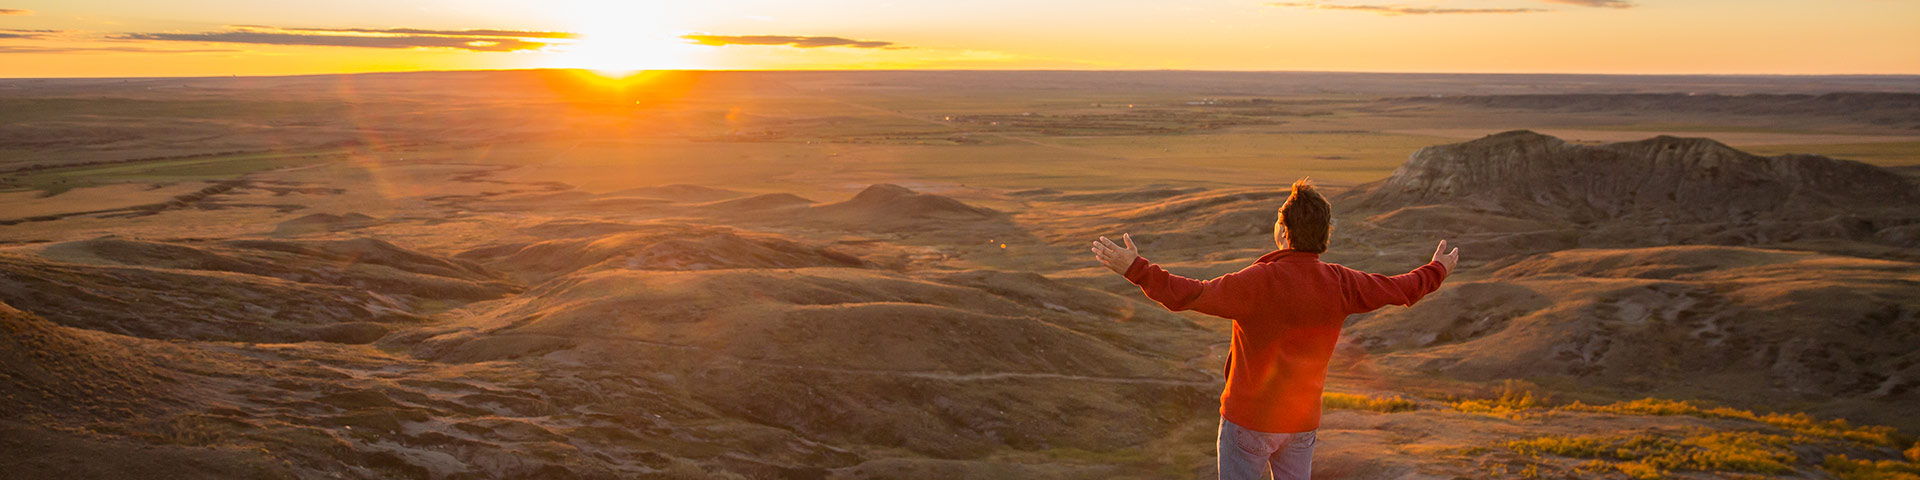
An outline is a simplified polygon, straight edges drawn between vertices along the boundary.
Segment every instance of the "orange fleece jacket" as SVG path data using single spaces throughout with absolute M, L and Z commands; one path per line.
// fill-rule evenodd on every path
M 1135 260 L 1124 275 L 1153 300 L 1174 311 L 1192 310 L 1234 321 L 1225 387 L 1220 400 L 1222 417 L 1250 430 L 1275 433 L 1293 433 L 1317 430 L 1327 367 L 1347 315 L 1372 311 L 1389 304 L 1410 306 L 1439 287 L 1449 272 L 1436 261 L 1399 276 L 1363 273 L 1340 265 L 1320 262 L 1316 253 L 1282 249 L 1263 256 L 1246 268 L 1205 282 L 1174 275 L 1142 257 Z

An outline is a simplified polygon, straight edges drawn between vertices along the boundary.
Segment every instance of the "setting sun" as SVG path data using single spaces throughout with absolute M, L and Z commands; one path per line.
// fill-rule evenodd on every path
M 613 78 L 625 77 L 639 71 L 648 70 L 693 68 L 690 58 L 697 47 L 678 37 L 681 33 L 666 27 L 667 23 L 678 15 L 674 6 L 656 3 L 608 1 L 587 3 L 575 7 L 569 15 L 573 24 L 569 26 L 578 34 L 572 43 L 555 46 L 547 67 L 586 69 Z

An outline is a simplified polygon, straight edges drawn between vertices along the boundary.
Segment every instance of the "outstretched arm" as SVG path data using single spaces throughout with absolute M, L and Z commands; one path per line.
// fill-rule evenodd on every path
M 1245 271 L 1233 273 L 1203 282 L 1195 279 L 1174 275 L 1140 256 L 1129 235 L 1123 234 L 1124 247 L 1102 237 L 1095 242 L 1092 250 L 1098 261 L 1140 287 L 1145 295 L 1173 311 L 1192 310 L 1216 316 L 1231 317 L 1236 313 L 1236 303 L 1226 300 L 1232 296 L 1226 294 L 1230 289 L 1249 284 L 1243 278 Z
M 1405 274 L 1393 276 L 1360 272 L 1348 269 L 1341 269 L 1345 274 L 1343 289 L 1346 294 L 1347 310 L 1354 313 L 1368 312 L 1389 304 L 1410 306 L 1436 289 L 1457 264 L 1458 248 L 1447 251 L 1447 241 L 1441 240 L 1430 263 Z

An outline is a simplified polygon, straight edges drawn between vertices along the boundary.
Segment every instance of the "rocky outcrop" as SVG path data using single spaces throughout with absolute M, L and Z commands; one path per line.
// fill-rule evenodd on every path
M 1617 221 L 1701 223 L 1716 222 L 1821 220 L 1840 214 L 1872 218 L 1913 214 L 1893 210 L 1920 200 L 1914 185 L 1895 173 L 1866 164 L 1811 155 L 1756 156 L 1709 139 L 1662 136 L 1646 140 L 1595 146 L 1578 145 L 1528 131 L 1511 131 L 1468 142 L 1422 148 L 1388 178 L 1357 187 L 1342 197 L 1354 209 L 1384 211 L 1416 205 L 1448 204 L 1511 217 L 1589 223 Z

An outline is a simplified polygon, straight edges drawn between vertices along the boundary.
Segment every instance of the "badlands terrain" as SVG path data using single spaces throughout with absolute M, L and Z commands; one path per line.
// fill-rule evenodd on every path
M 1271 249 L 1272 218 L 1292 180 L 1311 175 L 1332 195 L 1338 224 L 1327 260 L 1387 274 L 1419 267 L 1442 238 L 1460 245 L 1463 262 L 1443 287 L 1413 308 L 1392 307 L 1350 319 L 1331 370 L 1316 478 L 1920 478 L 1920 78 L 1129 72 L 654 72 L 616 79 L 578 71 L 499 71 L 258 78 L 0 80 L 0 470 L 21 478 L 1211 478 L 1226 321 L 1162 309 L 1087 257 L 1089 240 L 1131 232 L 1146 256 L 1183 275 L 1206 278 L 1236 270 Z

